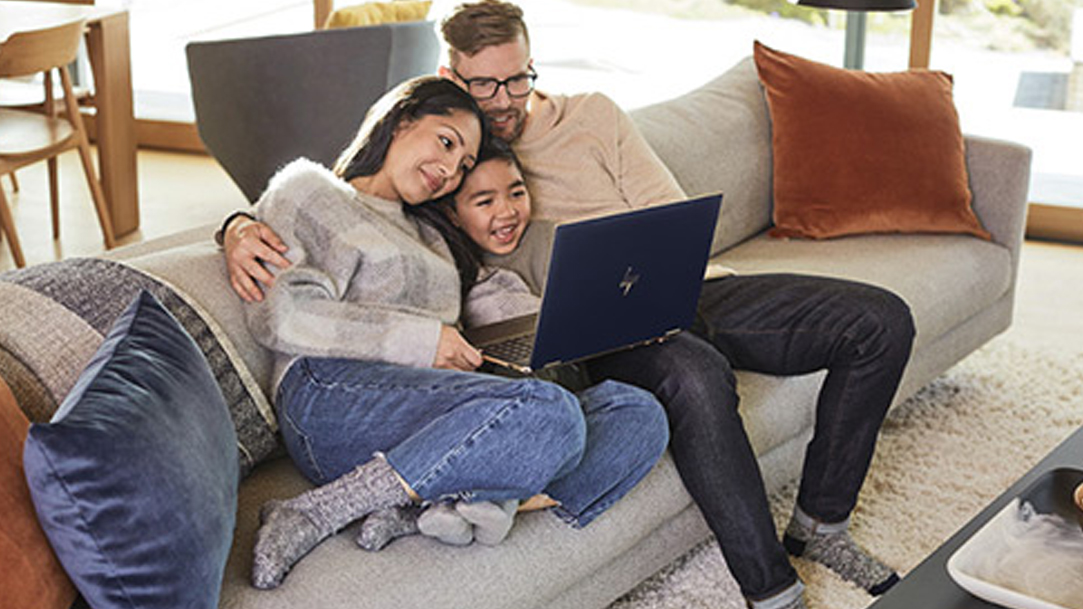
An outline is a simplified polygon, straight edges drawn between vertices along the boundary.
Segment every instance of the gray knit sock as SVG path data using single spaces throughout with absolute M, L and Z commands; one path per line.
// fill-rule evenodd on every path
M 805 586 L 799 579 L 796 582 L 782 591 L 768 598 L 757 600 L 748 599 L 747 604 L 750 609 L 806 609 L 804 598 L 804 592 Z
M 467 521 L 474 525 L 474 540 L 481 544 L 492 546 L 499 544 L 507 535 L 512 527 L 519 504 L 518 500 L 511 500 L 500 503 L 481 501 L 472 503 L 458 502 L 455 507 L 457 512 Z
M 899 581 L 898 575 L 889 567 L 872 556 L 855 542 L 848 532 L 849 519 L 839 523 L 821 523 L 797 508 L 786 530 L 783 541 L 785 546 L 790 553 L 822 564 L 843 578 L 863 588 L 875 596 L 881 595 Z
M 470 544 L 474 538 L 474 527 L 458 513 L 452 505 L 444 503 L 439 503 L 430 506 L 419 516 L 417 522 L 419 531 L 426 536 L 435 538 L 446 544 L 463 546 Z
M 358 545 L 367 551 L 378 551 L 397 538 L 419 533 L 417 521 L 420 510 L 416 505 L 407 505 L 388 508 L 377 511 L 369 515 L 363 522 L 355 540 Z
M 410 499 L 394 471 L 384 460 L 376 458 L 323 486 L 315 488 L 287 501 L 270 501 L 261 512 L 263 526 L 257 531 L 254 552 L 252 583 L 256 588 L 269 589 L 277 587 L 294 564 L 321 542 L 351 522 L 379 509 L 391 506 L 408 504 Z

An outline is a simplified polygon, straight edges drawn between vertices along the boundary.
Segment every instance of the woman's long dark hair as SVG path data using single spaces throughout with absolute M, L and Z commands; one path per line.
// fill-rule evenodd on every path
M 450 216 L 455 206 L 455 196 L 458 190 L 435 201 L 408 208 L 409 212 L 422 219 L 439 231 L 448 245 L 460 276 L 461 296 L 464 301 L 472 287 L 477 283 L 485 252 L 461 229 L 453 224 Z M 498 138 L 494 137 L 484 142 L 478 154 L 477 165 L 492 160 L 503 160 L 512 164 L 522 173 L 521 164 L 509 144 Z
M 362 176 L 375 175 L 382 167 L 398 127 L 405 121 L 415 121 L 427 115 L 448 115 L 454 110 L 463 110 L 475 115 L 481 126 L 481 146 L 485 145 L 489 138 L 488 124 L 483 112 L 472 97 L 460 87 L 448 79 L 434 76 L 424 76 L 405 81 L 381 97 L 368 111 L 353 141 L 339 156 L 334 167 L 334 173 L 346 181 Z

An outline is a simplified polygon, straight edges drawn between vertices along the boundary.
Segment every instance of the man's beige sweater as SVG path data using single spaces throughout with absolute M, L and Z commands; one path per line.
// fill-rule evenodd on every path
M 530 99 L 530 111 L 521 136 L 513 145 L 522 162 L 534 206 L 535 219 L 561 221 L 685 199 L 683 191 L 637 130 L 629 116 L 605 95 L 598 93 L 581 94 L 572 96 L 551 95 L 536 91 Z

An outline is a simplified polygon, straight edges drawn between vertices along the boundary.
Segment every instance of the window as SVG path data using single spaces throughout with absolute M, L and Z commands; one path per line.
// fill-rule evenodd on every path
M 566 92 L 593 90 L 603 91 L 627 109 L 664 100 L 686 92 L 714 78 L 751 53 L 754 39 L 778 49 L 841 67 L 844 59 L 846 12 L 803 8 L 782 0 L 691 0 L 663 2 L 658 0 L 520 0 L 531 31 L 534 58 L 539 71 L 539 89 Z M 905 69 L 908 59 L 909 15 L 879 13 L 869 15 L 866 65 L 875 65 L 877 69 Z
M 532 32 L 541 90 L 603 90 L 628 109 L 663 100 L 694 88 L 751 53 L 754 38 L 778 49 L 834 65 L 843 65 L 845 18 L 844 11 L 816 11 L 773 0 L 691 0 L 668 2 L 645 0 L 578 0 L 562 2 L 522 0 Z M 1033 203 L 1077 209 L 1083 214 L 1083 163 L 1079 163 L 1083 123 L 1083 0 L 941 0 L 934 19 L 931 67 L 954 75 L 956 104 L 964 133 L 1020 142 L 1034 151 L 1030 199 Z M 907 70 L 910 52 L 911 13 L 868 13 L 865 68 L 874 71 Z M 1083 216 L 1074 216 L 1078 238 L 1083 239 Z M 773 8 L 749 9 L 737 3 Z M 1057 222 L 1063 224 L 1064 214 L 1056 214 Z
M 1083 7 L 1077 0 L 952 0 L 941 4 L 933 32 L 932 66 L 955 74 L 956 96 L 964 131 L 1024 143 L 1034 150 L 1030 198 L 1033 203 L 1083 208 L 1083 167 L 1078 146 L 1083 139 Z M 988 32 L 977 36 L 970 32 Z
M 129 12 L 132 72 L 136 118 L 183 122 L 195 121 L 191 105 L 184 46 L 190 41 L 266 35 L 311 30 L 313 22 L 312 0 L 188 0 L 181 2 L 170 0 L 97 0 L 96 5 L 126 8 Z
M 518 0 L 530 27 L 539 89 L 557 92 L 603 91 L 627 109 L 662 101 L 699 87 L 750 54 L 755 39 L 781 50 L 841 67 L 843 62 L 846 18 L 844 11 L 808 9 L 780 0 Z M 1083 164 L 1079 163 L 1078 142 L 1083 141 L 1083 27 L 1082 0 L 941 0 L 935 16 L 931 66 L 954 75 L 956 102 L 965 132 L 1024 143 L 1034 149 L 1032 201 L 1083 207 Z M 189 41 L 287 33 L 312 30 L 313 6 L 312 0 L 188 0 L 98 0 L 100 4 L 128 7 L 131 17 L 133 80 L 138 118 L 192 121 L 184 47 Z M 868 13 L 865 65 L 871 71 L 906 70 L 909 59 L 910 13 Z M 462 0 L 434 0 L 431 14 L 436 20 Z

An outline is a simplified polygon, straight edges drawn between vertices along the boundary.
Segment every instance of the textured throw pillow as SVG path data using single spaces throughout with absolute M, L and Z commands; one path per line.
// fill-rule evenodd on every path
M 216 608 L 236 517 L 238 475 L 237 438 L 222 395 L 199 348 L 171 314 L 147 292 L 141 292 L 119 318 L 50 423 L 31 425 L 24 452 L 24 466 L 38 517 L 62 564 L 90 605 L 96 609 L 128 608 Z
M 3 597 L 3 606 L 15 609 L 68 609 L 75 598 L 75 588 L 61 566 L 38 522 L 24 475 L 22 463 L 23 446 L 30 423 L 19 407 L 8 386 L 0 378 L 0 515 L 0 556 L 4 557 L 4 568 L 0 570 L 0 590 Z
M 753 56 L 766 93 L 772 126 L 775 237 L 830 238 L 849 234 L 910 232 L 965 233 L 990 239 L 972 210 L 963 138 L 952 96 L 952 78 L 944 72 L 918 70 L 893 73 L 871 73 L 837 68 L 774 50 L 756 42 Z
M 196 243 L 193 248 L 172 249 L 170 256 L 147 256 L 126 263 L 95 258 L 76 258 L 0 273 L 0 370 L 31 422 L 48 422 L 74 386 L 81 372 L 121 314 L 141 290 L 146 290 L 167 308 L 199 346 L 216 379 L 231 414 L 238 439 L 238 453 L 244 475 L 256 465 L 274 456 L 279 447 L 276 420 L 258 380 L 270 378 L 271 356 L 242 330 L 232 330 L 238 340 L 247 339 L 248 345 L 235 342 L 226 326 L 244 325 L 242 306 L 221 274 L 221 253 Z
M 370 26 L 398 22 L 420 21 L 426 18 L 431 6 L 431 0 L 419 1 L 373 2 L 338 9 L 331 13 L 325 25 L 326 29 L 351 27 Z

